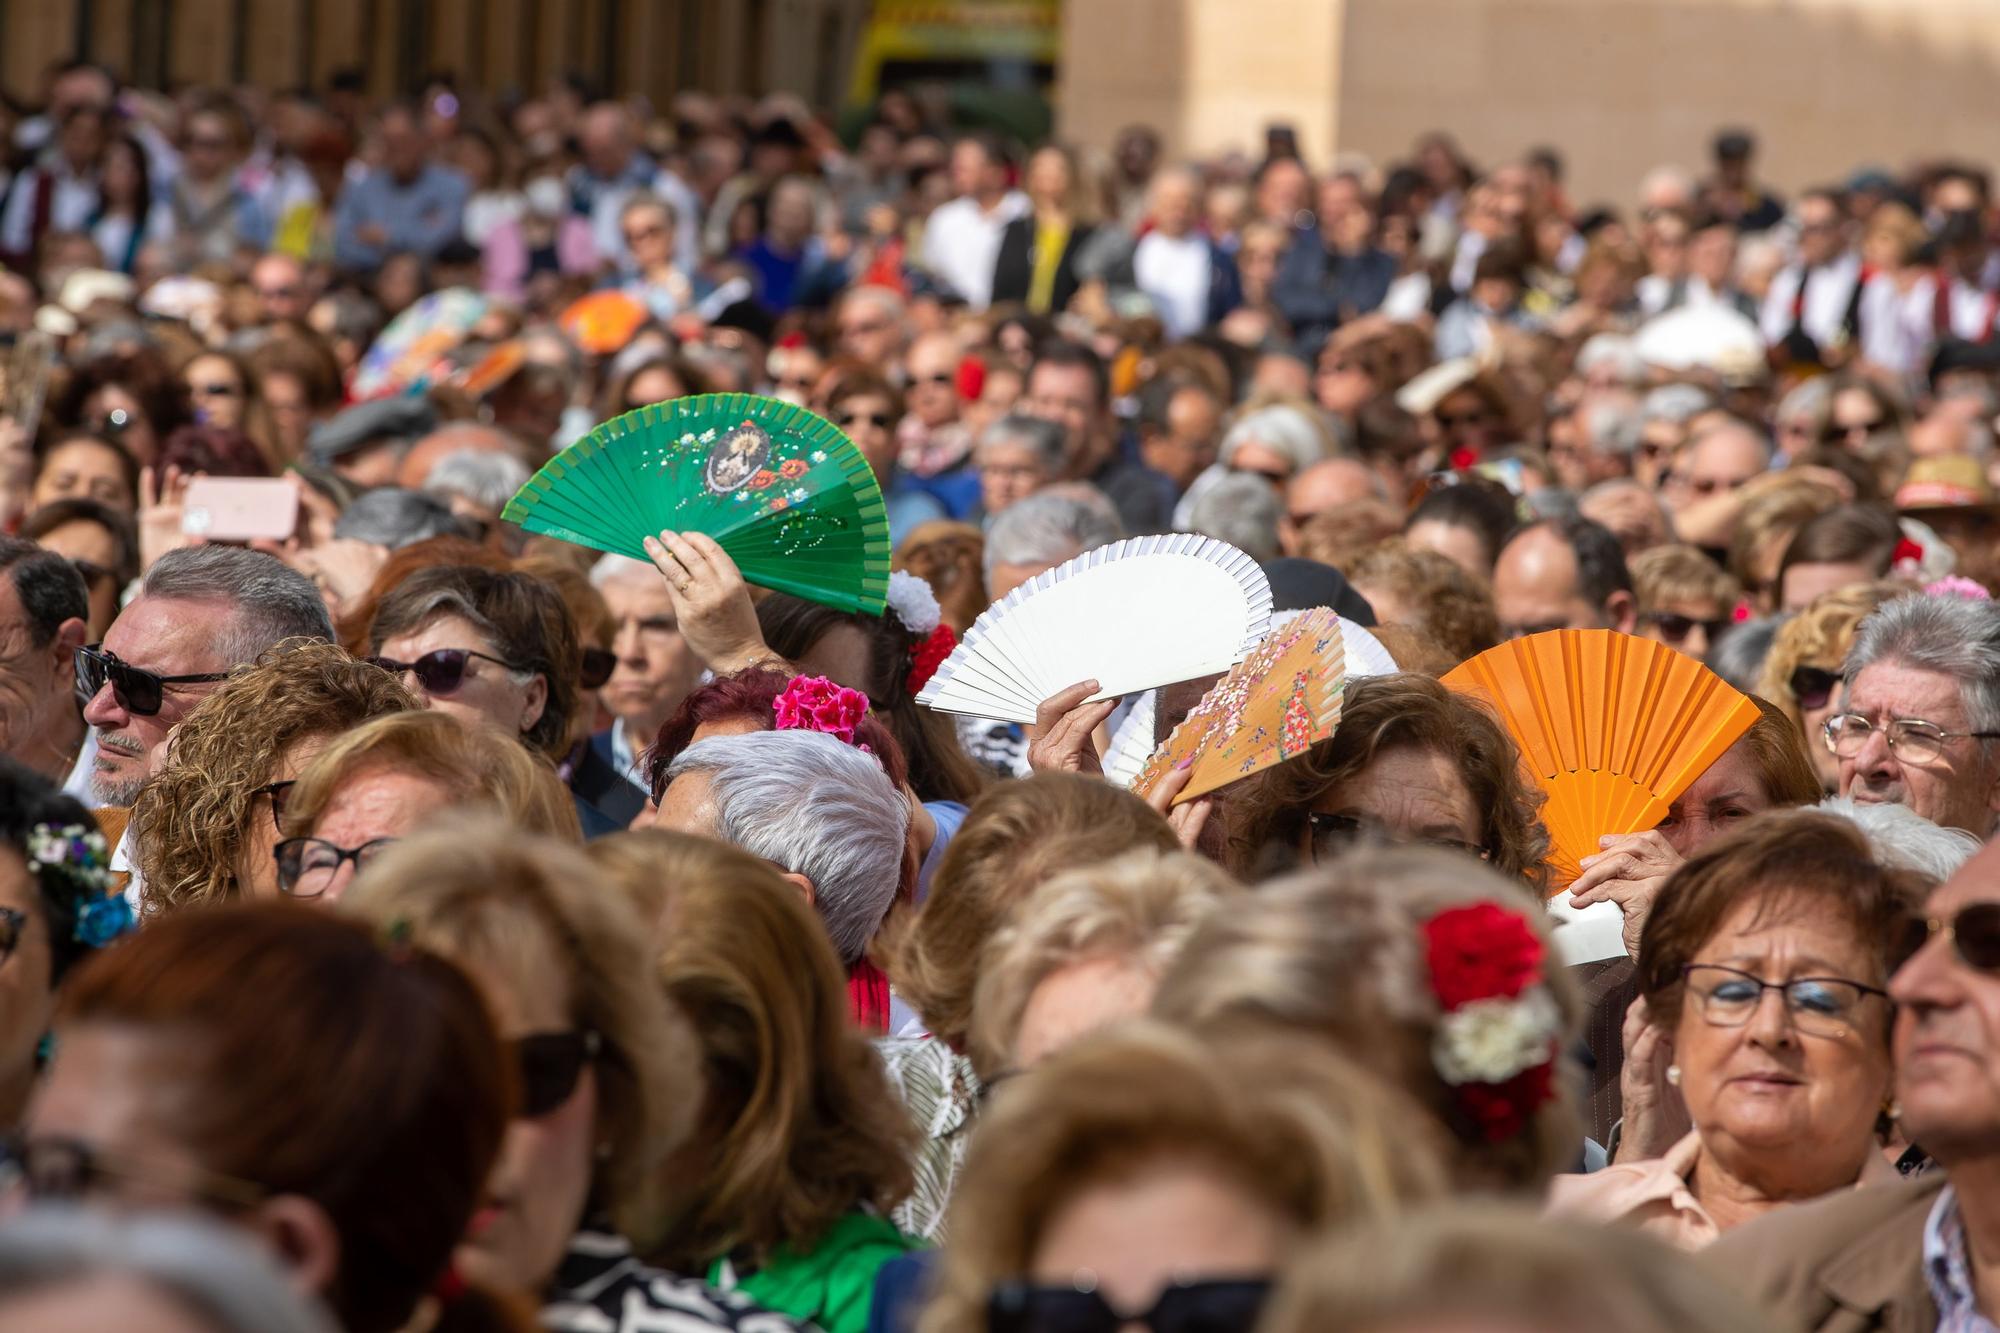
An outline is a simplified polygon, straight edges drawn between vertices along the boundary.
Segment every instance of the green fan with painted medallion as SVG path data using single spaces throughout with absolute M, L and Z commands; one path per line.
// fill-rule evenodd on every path
M 804 407 L 746 393 L 688 396 L 651 405 L 608 421 L 549 461 L 511 500 L 502 515 L 526 530 L 647 561 L 643 540 L 664 530 L 705 533 L 734 559 L 747 582 L 846 610 L 880 614 L 885 604 L 891 546 L 883 494 L 866 458 L 834 425 Z

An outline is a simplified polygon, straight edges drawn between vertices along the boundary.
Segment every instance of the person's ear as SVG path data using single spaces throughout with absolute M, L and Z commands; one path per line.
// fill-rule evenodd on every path
M 549 690 L 547 677 L 538 673 L 531 678 L 524 690 L 524 698 L 519 730 L 525 732 L 533 728 L 543 715 L 547 705 Z
M 266 1199 L 244 1216 L 246 1224 L 275 1256 L 285 1270 L 294 1289 L 308 1296 L 323 1297 L 331 1288 L 341 1265 L 341 1241 L 332 1219 L 317 1202 L 297 1194 L 279 1194 Z
M 808 905 L 816 907 L 816 889 L 813 882 L 809 877 L 794 872 L 780 871 L 781 877 L 801 890 Z
M 1636 601 L 1630 591 L 1618 590 L 1609 595 L 1605 604 L 1605 615 L 1612 628 L 1624 633 L 1633 633 L 1637 625 Z
M 59 625 L 49 648 L 51 673 L 59 679 L 73 680 L 75 668 L 75 651 L 83 646 L 88 636 L 88 625 L 83 619 L 71 617 Z

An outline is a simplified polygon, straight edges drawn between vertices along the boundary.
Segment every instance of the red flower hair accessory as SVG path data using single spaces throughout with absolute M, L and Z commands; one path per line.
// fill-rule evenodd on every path
M 906 687 L 913 696 L 920 692 L 957 645 L 957 638 L 950 626 L 939 622 L 913 650 L 911 667 L 907 676 Z
M 777 730 L 805 729 L 833 736 L 849 746 L 855 743 L 856 729 L 868 710 L 868 698 L 861 692 L 838 685 L 824 677 L 797 676 L 793 678 L 775 700 L 773 706 Z
M 1523 914 L 1490 901 L 1441 911 L 1422 926 L 1431 985 L 1442 1011 L 1432 1046 L 1432 1063 L 1484 1140 L 1495 1144 L 1519 1135 L 1533 1113 L 1553 1098 L 1553 1068 L 1559 1049 L 1561 1014 L 1541 978 L 1546 948 Z

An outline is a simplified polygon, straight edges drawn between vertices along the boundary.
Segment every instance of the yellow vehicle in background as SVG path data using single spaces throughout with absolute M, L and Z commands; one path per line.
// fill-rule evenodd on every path
M 892 89 L 909 92 L 928 105 L 941 106 L 959 126 L 997 129 L 1033 143 L 1047 136 L 1052 120 L 1049 98 L 1060 46 L 1061 0 L 876 0 L 859 41 L 849 88 L 849 108 L 856 111 L 871 106 L 881 92 Z

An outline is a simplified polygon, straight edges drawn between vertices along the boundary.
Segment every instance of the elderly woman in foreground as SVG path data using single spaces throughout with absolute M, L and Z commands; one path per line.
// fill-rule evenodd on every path
M 1659 1157 L 1554 1181 L 1549 1204 L 1557 1212 L 1637 1225 L 1686 1250 L 1705 1246 L 1722 1232 L 1780 1206 L 1896 1177 L 1878 1144 L 1877 1127 L 1889 1102 L 1892 1072 L 1887 981 L 1908 945 L 1921 897 L 1921 878 L 1877 865 L 1862 834 L 1848 821 L 1810 811 L 1770 815 L 1694 856 L 1672 877 L 1646 927 L 1638 960 L 1643 995 L 1658 1033 L 1670 1035 L 1675 1059 L 1666 1079 L 1678 1088 L 1695 1127 Z M 1655 1135 L 1647 1108 L 1629 1101 L 1624 1133 L 1642 1143 Z

